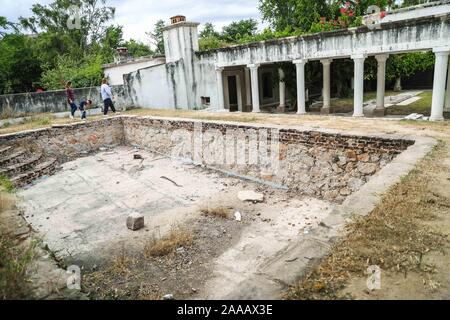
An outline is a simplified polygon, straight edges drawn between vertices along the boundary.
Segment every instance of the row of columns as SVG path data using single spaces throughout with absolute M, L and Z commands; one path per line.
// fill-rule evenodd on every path
M 436 56 L 433 89 L 432 104 L 430 120 L 437 121 L 444 120 L 443 114 L 444 110 L 444 104 L 450 104 L 448 96 L 449 96 L 450 86 L 450 75 L 447 84 L 447 77 L 450 73 L 449 64 L 448 62 L 449 58 L 450 50 L 446 48 L 447 49 L 435 49 L 434 51 Z
M 434 78 L 433 91 L 432 107 L 430 120 L 435 121 L 444 120 L 443 116 L 444 108 L 450 111 L 450 69 L 449 58 L 450 50 L 446 48 L 444 49 L 435 49 L 436 59 Z M 363 108 L 364 100 L 364 63 L 367 55 L 360 54 L 351 56 L 354 63 L 354 117 L 364 117 L 364 112 Z M 376 107 L 374 111 L 374 116 L 383 116 L 386 114 L 385 103 L 385 91 L 386 65 L 389 54 L 381 54 L 375 56 L 377 63 L 377 92 Z M 251 105 L 254 112 L 260 112 L 260 103 L 258 73 L 259 64 L 251 64 L 247 66 L 245 73 L 245 80 L 246 84 L 251 83 L 251 85 L 246 85 L 247 106 Z M 293 60 L 296 67 L 297 91 L 298 110 L 297 114 L 301 115 L 306 114 L 306 97 L 305 74 L 305 66 L 308 60 L 304 59 Z M 332 59 L 320 59 L 323 67 L 323 106 L 321 110 L 321 114 L 329 114 L 331 105 L 331 67 Z M 284 110 L 286 103 L 286 89 L 283 70 L 279 69 L 280 110 Z M 216 68 L 219 94 L 219 108 L 224 109 L 223 80 L 222 74 L 223 68 Z

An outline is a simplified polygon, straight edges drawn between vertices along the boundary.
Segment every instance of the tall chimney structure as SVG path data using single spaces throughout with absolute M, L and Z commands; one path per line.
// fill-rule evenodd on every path
M 196 101 L 197 93 L 197 80 L 195 64 L 196 57 L 195 52 L 199 51 L 198 30 L 199 23 L 192 22 L 188 22 L 185 16 L 178 15 L 170 18 L 170 24 L 163 29 L 164 47 L 167 66 L 171 75 L 172 86 L 177 94 L 176 104 L 178 108 L 185 108 L 192 109 L 200 105 L 200 102 Z

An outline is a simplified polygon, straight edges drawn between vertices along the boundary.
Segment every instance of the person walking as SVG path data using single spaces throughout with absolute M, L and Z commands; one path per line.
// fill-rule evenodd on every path
M 74 93 L 72 87 L 72 82 L 70 81 L 69 80 L 66 84 L 66 93 L 67 101 L 71 109 L 70 118 L 73 119 L 74 117 L 75 112 L 77 109 L 77 105 L 76 107 Z
M 116 114 L 116 110 L 113 103 L 113 97 L 112 92 L 110 86 L 109 86 L 106 78 L 105 77 L 102 81 L 101 90 L 101 95 L 102 99 L 104 102 L 104 113 L 105 117 L 108 113 L 110 107 L 113 112 L 115 114 Z

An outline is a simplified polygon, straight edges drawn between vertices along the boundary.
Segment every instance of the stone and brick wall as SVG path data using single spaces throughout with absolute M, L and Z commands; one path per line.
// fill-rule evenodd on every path
M 89 153 L 98 151 L 101 147 L 112 147 L 123 144 L 142 147 L 155 152 L 203 165 L 229 173 L 261 181 L 269 184 L 288 188 L 307 195 L 331 201 L 341 202 L 348 196 L 359 189 L 376 173 L 414 142 L 409 140 L 364 136 L 345 135 L 315 131 L 305 131 L 253 125 L 146 117 L 129 117 L 123 116 L 84 123 L 56 126 L 50 128 L 0 136 L 0 146 L 21 146 L 44 153 L 45 157 L 54 157 L 61 163 Z
M 15 147 L 21 146 L 28 150 L 39 151 L 44 153 L 46 157 L 56 157 L 60 163 L 83 155 L 88 153 L 97 151 L 102 147 L 111 147 L 123 144 L 123 126 L 120 118 L 112 118 L 99 121 L 85 122 L 68 125 L 53 126 L 52 128 L 26 131 L 20 133 L 4 135 L 0 136 L 0 147 L 11 146 Z
M 204 164 L 214 168 L 264 181 L 274 185 L 284 186 L 308 195 L 328 200 L 341 202 L 349 195 L 358 190 L 367 180 L 414 142 L 407 140 L 333 134 L 314 131 L 306 131 L 279 129 L 270 127 L 194 121 L 147 118 L 124 118 L 125 142 L 131 144 L 147 148 L 153 151 Z M 256 151 L 257 164 L 248 160 L 253 157 L 251 148 L 249 148 L 251 137 L 256 135 L 258 141 Z M 247 160 L 245 164 L 236 161 L 238 154 Z M 269 146 L 268 151 L 260 146 Z

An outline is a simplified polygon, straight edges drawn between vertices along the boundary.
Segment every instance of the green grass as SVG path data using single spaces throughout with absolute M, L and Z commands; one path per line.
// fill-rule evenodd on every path
M 51 116 L 43 115 L 36 117 L 32 117 L 29 121 L 30 123 L 34 123 L 39 126 L 43 126 L 50 125 L 52 124 L 53 120 Z
M 394 106 L 387 109 L 389 115 L 408 115 L 414 113 L 422 114 L 426 116 L 430 116 L 432 100 L 432 93 L 430 90 L 419 95 L 418 97 L 421 97 L 421 99 L 409 105 L 405 106 Z
M 9 178 L 3 174 L 0 174 L 0 187 L 2 187 L 5 191 L 9 193 L 13 193 L 15 190 L 14 186 Z
M 343 98 L 331 101 L 331 105 L 334 107 L 340 107 L 353 106 L 354 102 L 354 98 L 352 97 L 348 97 L 350 98 Z M 364 95 L 364 102 L 369 102 L 367 101 L 375 100 L 377 95 L 376 91 L 372 92 L 365 92 Z M 385 96 L 392 96 L 397 95 L 400 93 L 398 92 L 390 91 L 386 91 Z

